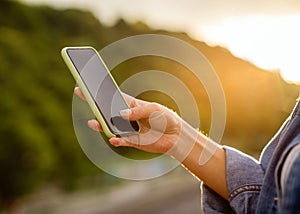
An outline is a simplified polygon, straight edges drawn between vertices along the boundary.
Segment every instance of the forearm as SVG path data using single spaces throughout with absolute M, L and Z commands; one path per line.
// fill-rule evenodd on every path
M 194 147 L 191 152 L 187 157 L 182 163 L 189 171 L 202 181 L 208 186 L 224 198 L 228 200 L 228 193 L 226 181 L 226 163 L 225 152 L 221 146 L 217 146 L 216 149 L 209 159 L 205 164 L 199 164 L 200 155 L 206 152 L 205 147 L 205 143 L 212 143 L 212 142 L 200 136 L 198 141 L 195 143 Z
M 208 186 L 224 198 L 228 200 L 228 193 L 226 181 L 226 160 L 224 148 L 213 141 L 184 122 L 180 136 L 180 138 L 177 142 L 174 148 L 170 149 L 170 154 L 175 158 L 181 162 L 183 166 L 199 179 L 201 180 Z

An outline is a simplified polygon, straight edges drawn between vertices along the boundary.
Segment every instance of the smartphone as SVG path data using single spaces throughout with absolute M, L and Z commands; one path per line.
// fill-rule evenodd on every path
M 139 125 L 137 121 L 129 121 L 122 118 L 119 113 L 121 110 L 128 109 L 129 107 L 120 90 L 107 67 L 96 50 L 92 47 L 64 47 L 61 52 L 63 58 L 70 71 L 85 97 L 95 116 L 101 125 L 104 132 L 107 137 L 118 137 L 136 134 L 139 132 Z

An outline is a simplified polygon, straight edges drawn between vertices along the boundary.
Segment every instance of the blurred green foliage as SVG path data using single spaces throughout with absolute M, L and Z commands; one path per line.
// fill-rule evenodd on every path
M 50 183 L 71 189 L 75 186 L 79 178 L 101 173 L 84 155 L 76 139 L 72 124 L 71 106 L 74 82 L 60 56 L 60 50 L 65 46 L 89 45 L 100 49 L 112 42 L 131 35 L 146 33 L 161 33 L 176 36 L 192 44 L 204 53 L 211 62 L 218 73 L 224 88 L 228 106 L 228 117 L 224 140 L 227 144 L 236 146 L 244 151 L 252 153 L 259 151 L 280 125 L 291 109 L 299 92 L 299 86 L 288 84 L 284 82 L 278 73 L 267 72 L 233 56 L 225 49 L 218 47 L 209 47 L 204 43 L 193 40 L 183 33 L 174 33 L 152 30 L 142 23 L 128 24 L 122 20 L 111 27 L 104 26 L 89 12 L 72 9 L 58 10 L 44 6 L 28 6 L 15 1 L 1 0 L 0 5 L 0 111 L 1 118 L 0 129 L 0 168 L 1 172 L 0 181 L 0 200 L 1 206 L 7 206 L 19 197 L 34 190 L 39 187 Z M 209 132 L 210 119 L 210 106 L 208 97 L 202 85 L 180 64 L 155 57 L 143 57 L 130 60 L 119 65 L 112 72 L 119 84 L 131 75 L 144 70 L 155 69 L 169 72 L 185 82 L 197 100 L 201 115 L 201 127 L 204 131 Z M 141 93 L 140 98 L 159 102 L 177 111 L 176 103 L 167 95 L 155 92 Z M 132 156 L 132 151 L 123 148 L 123 153 Z M 107 176 L 102 172 L 103 185 Z
M 0 201 L 2 205 L 8 204 L 16 198 L 42 185 L 46 185 L 49 181 L 67 188 L 72 188 L 80 176 L 100 172 L 84 156 L 76 140 L 72 125 L 71 110 L 71 105 L 74 82 L 62 61 L 60 55 L 61 48 L 67 45 L 79 45 L 88 44 L 100 46 L 99 41 L 103 43 L 101 31 L 105 30 L 91 13 L 74 10 L 58 11 L 44 6 L 38 7 L 31 7 L 12 1 L 0 1 L 0 88 L 2 92 L 0 96 L 0 112 L 1 116 L 0 133 L 0 167 L 1 171 L 0 184 Z

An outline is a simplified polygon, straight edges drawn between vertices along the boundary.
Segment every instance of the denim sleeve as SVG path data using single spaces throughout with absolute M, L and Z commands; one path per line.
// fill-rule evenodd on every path
M 259 195 L 262 185 L 264 175 L 264 171 L 258 161 L 253 158 L 234 149 L 229 147 L 224 147 L 226 151 L 226 176 L 227 184 L 229 195 L 229 199 L 230 205 L 235 213 L 255 213 L 256 207 L 258 200 Z
M 201 183 L 201 204 L 202 209 L 205 214 L 211 214 L 224 213 L 228 214 L 233 213 L 233 212 L 228 201 L 223 198 L 215 192 L 208 187 L 203 183 Z
M 264 174 L 264 172 L 261 166 L 258 161 L 251 157 L 237 150 L 230 147 L 224 146 L 226 153 L 226 176 L 227 184 L 229 195 L 229 202 L 225 200 L 204 185 L 202 185 L 202 207 L 205 213 L 210 213 L 255 213 L 256 206 L 261 188 Z M 229 208 L 231 209 L 229 212 Z
M 287 156 L 284 161 L 283 168 L 281 173 L 281 177 L 279 183 L 281 180 L 281 186 L 280 184 L 281 189 L 280 193 L 278 211 L 280 213 L 295 213 L 295 211 L 299 211 L 300 209 L 300 181 L 299 177 L 300 165 L 300 143 L 298 142 L 297 146 L 292 147 L 291 151 L 285 156 Z

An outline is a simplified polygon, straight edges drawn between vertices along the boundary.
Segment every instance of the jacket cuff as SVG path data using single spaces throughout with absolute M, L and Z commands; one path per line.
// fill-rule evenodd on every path
M 235 149 L 230 147 L 224 146 L 226 154 L 226 176 L 227 184 L 229 195 L 229 201 L 233 200 L 237 195 L 243 192 L 248 191 L 259 191 L 263 180 L 264 172 L 259 162 L 252 157 L 241 152 Z

